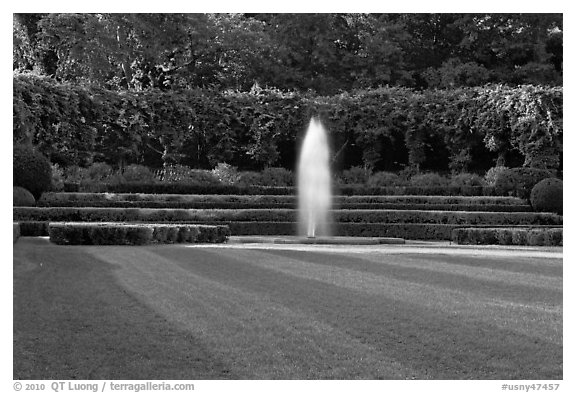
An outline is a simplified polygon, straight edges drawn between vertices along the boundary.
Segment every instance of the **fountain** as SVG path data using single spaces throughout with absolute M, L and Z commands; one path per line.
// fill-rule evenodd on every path
M 301 148 L 298 167 L 298 180 L 299 222 L 300 234 L 310 238 L 330 235 L 329 214 L 332 204 L 331 177 L 329 165 L 330 155 L 326 130 L 318 119 L 312 118 L 310 122 Z

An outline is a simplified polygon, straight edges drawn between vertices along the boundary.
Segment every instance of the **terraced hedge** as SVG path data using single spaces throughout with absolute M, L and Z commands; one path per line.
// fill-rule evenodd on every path
M 451 240 L 453 231 L 462 227 L 461 225 L 451 224 L 411 224 L 361 223 L 338 223 L 333 226 L 333 235 L 338 236 L 349 236 L 356 237 L 360 236 L 373 237 L 397 237 L 406 239 L 423 240 Z M 298 224 L 295 222 L 255 222 L 230 221 L 226 222 L 209 222 L 205 224 L 224 225 L 229 227 L 232 235 L 239 236 L 259 235 L 266 236 L 295 235 L 298 229 Z M 48 236 L 48 232 L 49 222 L 20 222 L 20 226 L 27 229 L 27 233 L 22 232 L 22 236 Z M 558 227 L 547 227 L 555 230 L 562 229 Z M 493 228 L 492 224 L 488 227 Z
M 54 208 L 24 207 L 13 207 L 15 221 L 67 221 L 78 222 L 118 221 L 167 222 L 202 222 L 247 221 L 296 222 L 298 212 L 291 209 L 264 210 L 260 209 L 218 209 L 210 210 L 188 209 L 154 209 L 92 208 L 59 207 Z M 331 212 L 335 222 L 378 223 L 421 223 L 471 225 L 562 225 L 562 217 L 552 213 L 500 212 L 428 211 L 408 210 L 338 210 Z
M 141 245 L 153 243 L 221 243 L 227 241 L 230 235 L 229 227 L 223 226 L 190 225 L 150 224 L 99 223 L 50 223 L 48 229 L 50 241 L 60 245 Z
M 144 208 L 167 209 L 298 209 L 297 202 L 286 203 L 222 202 L 170 202 L 148 201 L 95 201 L 91 202 L 75 201 L 57 201 L 39 204 L 39 206 L 48 207 L 89 207 L 112 208 Z M 351 209 L 392 210 L 431 210 L 454 211 L 481 211 L 504 212 L 529 212 L 533 210 L 529 204 L 522 205 L 514 205 L 494 204 L 496 205 L 480 204 L 408 204 L 386 203 L 355 203 L 343 202 L 333 207 L 336 208 Z
M 296 196 L 282 195 L 202 195 L 156 194 L 98 193 L 49 193 L 38 200 L 38 206 L 47 207 L 87 207 L 181 209 L 294 209 L 298 208 Z M 525 212 L 533 211 L 531 206 L 520 199 L 509 197 L 402 196 L 336 196 L 334 200 L 334 209 L 401 210 L 436 210 L 461 211 Z
M 148 202 L 211 203 L 296 203 L 298 198 L 294 195 L 219 195 L 209 194 L 205 195 L 191 194 L 157 194 L 135 193 L 88 193 L 52 192 L 44 194 L 37 204 L 48 206 L 61 203 L 80 202 L 92 203 L 109 201 Z M 352 204 L 367 203 L 434 204 L 455 204 L 512 205 L 525 205 L 524 201 L 518 198 L 501 196 L 432 196 L 410 195 L 358 195 L 354 196 L 335 196 L 334 200 L 337 204 L 348 203 Z
M 152 183 L 144 183 L 130 182 L 132 183 L 109 184 L 105 183 L 91 184 L 87 190 L 79 186 L 68 184 L 65 188 L 71 191 L 79 191 L 121 193 L 175 194 L 197 194 L 204 195 L 208 194 L 225 195 L 293 195 L 297 193 L 296 187 L 242 186 L 219 184 L 193 184 L 160 182 Z M 347 196 L 358 195 L 422 195 L 467 196 L 495 196 L 499 195 L 494 187 L 467 186 L 459 187 L 450 186 L 444 187 L 422 187 L 412 186 L 378 187 L 334 185 L 334 194 Z

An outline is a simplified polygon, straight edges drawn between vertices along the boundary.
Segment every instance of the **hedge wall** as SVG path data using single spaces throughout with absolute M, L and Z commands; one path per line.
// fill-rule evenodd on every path
M 294 209 L 298 207 L 297 197 L 282 195 L 191 195 L 119 194 L 97 193 L 48 193 L 39 200 L 37 206 L 42 207 L 97 207 L 179 209 Z M 527 212 L 532 210 L 530 205 L 517 198 L 503 197 L 445 197 L 441 196 L 429 197 L 407 196 L 342 196 L 334 198 L 334 209 L 364 209 L 423 210 Z
M 141 245 L 153 243 L 223 243 L 230 237 L 230 229 L 225 226 L 191 225 L 145 224 L 105 223 L 49 223 L 48 230 L 51 242 L 61 245 Z
M 105 183 L 94 183 L 88 186 L 81 186 L 77 184 L 64 184 L 64 190 L 68 192 L 111 193 L 133 193 L 156 194 L 195 194 L 204 195 L 208 194 L 225 195 L 295 195 L 297 191 L 296 187 L 239 186 L 235 185 L 211 184 L 202 185 L 179 183 L 163 183 L 159 182 L 153 183 L 134 183 L 109 184 Z M 499 195 L 495 187 L 489 186 L 484 187 L 478 186 L 462 186 L 426 187 L 406 186 L 384 187 L 350 186 L 333 186 L 333 194 L 346 196 L 385 195 L 460 196 L 508 196 L 507 190 Z
M 66 206 L 65 203 L 130 202 L 186 203 L 219 203 L 294 204 L 298 201 L 295 195 L 217 195 L 207 194 L 203 195 L 191 194 L 166 194 L 124 193 L 86 193 L 64 192 L 49 192 L 43 194 L 37 203 L 44 206 L 57 205 Z M 463 196 L 429 196 L 407 195 L 364 195 L 360 196 L 337 196 L 333 198 L 335 204 L 366 204 L 370 203 L 405 204 L 425 204 L 432 205 L 436 204 L 487 205 L 500 205 L 504 206 L 515 205 L 519 206 L 527 204 L 523 200 L 515 197 L 503 197 L 477 196 L 473 197 Z
M 131 209 L 115 208 L 73 208 L 67 207 L 49 208 L 27 207 L 13 207 L 14 221 L 63 221 L 82 222 L 115 221 L 132 222 L 136 221 L 151 222 L 207 222 L 244 221 L 297 222 L 298 211 L 290 209 L 265 210 L 259 209 L 216 209 L 212 210 L 190 209 L 143 209 L 135 208 Z M 500 212 L 427 211 L 388 210 L 336 210 L 331 213 L 335 222 L 366 223 L 432 223 L 470 225 L 562 225 L 562 217 L 552 213 Z
M 337 165 L 342 169 L 358 164 L 377 169 L 398 169 L 405 165 L 436 170 L 464 170 L 474 165 L 492 166 L 495 157 L 504 165 L 511 151 L 517 151 L 526 166 L 558 168 L 562 151 L 563 91 L 561 87 L 488 85 L 483 87 L 417 91 L 405 88 L 389 87 L 325 97 L 268 90 L 252 93 L 194 89 L 175 91 L 116 92 L 97 88 L 58 83 L 51 78 L 15 73 L 13 87 L 13 133 L 15 141 L 31 141 L 54 160 L 71 163 L 85 163 L 95 158 L 113 163 L 140 162 L 152 167 L 178 162 L 194 167 L 211 167 L 222 161 L 242 168 L 274 166 L 293 167 L 299 139 L 312 115 L 319 115 L 330 131 L 334 151 L 342 150 Z
M 452 234 L 452 240 L 458 244 L 486 244 L 509 245 L 546 246 L 563 246 L 563 228 L 548 228 L 544 229 L 540 228 L 460 228 L 454 230 Z

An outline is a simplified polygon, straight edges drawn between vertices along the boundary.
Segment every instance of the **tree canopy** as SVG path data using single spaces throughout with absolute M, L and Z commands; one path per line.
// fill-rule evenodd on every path
M 476 86 L 488 83 L 562 85 L 562 41 L 563 23 L 562 14 L 329 14 L 14 14 L 13 33 L 13 70 L 31 71 L 54 78 L 58 81 L 98 85 L 108 89 L 141 91 L 151 89 L 171 90 L 185 88 L 207 87 L 246 91 L 259 86 L 329 95 L 347 91 L 385 86 L 413 87 L 417 89 Z

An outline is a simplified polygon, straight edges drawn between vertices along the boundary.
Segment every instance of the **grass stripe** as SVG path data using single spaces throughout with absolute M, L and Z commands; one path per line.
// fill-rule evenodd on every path
M 123 286 L 138 294 L 139 298 L 151 307 L 176 321 L 202 339 L 221 357 L 228 359 L 230 367 L 244 377 L 263 379 L 274 378 L 405 378 L 426 377 L 392 360 L 384 354 L 320 321 L 276 303 L 268 297 L 231 287 L 181 268 L 171 260 L 140 248 L 128 250 L 108 247 L 88 249 L 97 257 L 120 267 L 116 274 Z
M 556 277 L 542 276 L 532 273 L 511 272 L 481 267 L 452 265 L 448 263 L 428 260 L 424 257 L 415 257 L 407 255 L 385 255 L 373 252 L 359 255 L 354 257 L 339 255 L 286 250 L 269 250 L 269 254 L 291 258 L 306 262 L 354 270 L 416 283 L 426 283 L 436 286 L 468 291 L 482 295 L 516 301 L 533 301 L 535 297 L 535 288 L 540 290 L 536 292 L 539 303 L 557 304 L 562 302 L 562 277 Z
M 414 259 L 418 259 L 433 262 L 437 261 L 444 264 L 492 269 L 496 271 L 500 271 L 536 274 L 540 276 L 563 278 L 563 264 L 561 258 L 544 260 L 533 258 L 515 256 L 495 258 L 489 258 L 479 255 L 462 255 L 458 256 L 450 255 L 431 255 L 413 254 L 409 256 Z
M 149 379 L 216 379 L 237 378 L 220 359 L 213 357 L 209 349 L 198 338 L 170 323 L 159 313 L 145 306 L 116 284 L 111 265 L 102 263 L 78 247 L 62 247 L 53 245 L 42 239 L 21 239 L 14 247 L 13 378 L 29 380 L 115 379 L 126 380 Z
M 479 295 L 468 291 L 468 289 L 444 288 L 422 282 L 412 282 L 385 276 L 375 276 L 368 272 L 359 272 L 333 266 L 321 266 L 291 258 L 278 256 L 272 259 L 268 253 L 249 250 L 235 250 L 232 254 L 224 249 L 214 249 L 215 255 L 232 259 L 237 264 L 248 264 L 286 274 L 294 277 L 314 280 L 335 285 L 339 287 L 404 301 L 414 305 L 421 305 L 436 311 L 464 317 L 478 321 L 483 321 L 487 315 L 499 327 L 558 343 L 562 342 L 561 325 L 558 330 L 557 322 L 561 319 L 561 305 L 555 304 L 521 302 L 514 300 L 503 300 L 496 296 Z M 186 251 L 175 250 L 170 250 L 171 255 L 186 255 Z M 231 271 L 237 271 L 242 267 L 229 264 Z M 159 247 L 158 252 L 163 252 Z
M 372 283 L 359 283 L 360 279 L 352 275 L 342 278 L 342 272 L 324 267 L 326 276 L 322 277 L 308 265 L 307 274 L 298 274 L 257 264 L 259 256 L 254 253 L 232 253 L 217 249 L 190 250 L 173 248 L 169 251 L 159 248 L 154 250 L 161 255 L 169 254 L 170 258 L 194 273 L 233 287 L 257 292 L 281 302 L 289 308 L 301 310 L 340 329 L 421 371 L 430 373 L 433 378 L 465 378 L 472 375 L 482 378 L 528 378 L 538 375 L 542 378 L 557 378 L 561 373 L 561 345 L 545 340 L 551 332 L 545 330 L 556 321 L 542 321 L 539 327 L 533 320 L 526 334 L 522 334 L 533 315 L 542 316 L 542 310 L 526 310 L 524 306 L 506 303 L 507 310 L 484 303 L 465 298 L 460 302 L 438 292 L 436 299 L 427 293 L 404 291 L 399 286 L 392 289 L 381 286 L 371 289 Z M 537 352 L 546 363 L 535 365 L 532 360 Z M 291 263 L 288 258 L 278 258 L 278 264 L 284 266 Z M 520 319 L 519 325 L 511 329 L 508 324 Z M 345 285 L 346 280 L 360 285 Z

